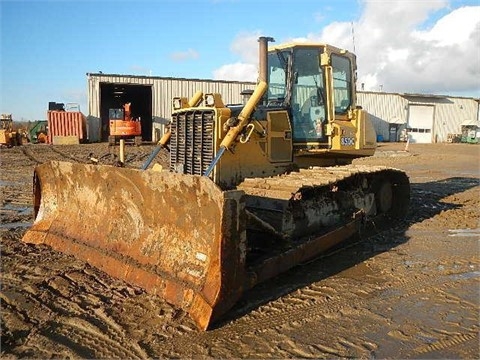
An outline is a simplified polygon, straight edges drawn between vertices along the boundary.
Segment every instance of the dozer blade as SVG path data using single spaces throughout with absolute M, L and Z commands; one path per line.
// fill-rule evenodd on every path
M 114 277 L 119 278 L 159 295 L 169 302 L 187 311 L 201 329 L 206 329 L 210 322 L 226 312 L 240 298 L 245 277 L 246 221 L 243 191 L 221 191 L 209 178 L 164 172 L 149 171 L 63 162 L 50 162 L 36 167 L 34 177 L 35 221 L 32 227 L 23 237 L 23 241 L 38 244 L 42 243 L 62 252 L 73 255 L 104 271 Z

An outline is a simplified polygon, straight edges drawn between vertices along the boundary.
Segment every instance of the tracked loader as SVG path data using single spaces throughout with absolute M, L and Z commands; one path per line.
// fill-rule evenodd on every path
M 356 59 L 354 54 L 327 44 L 290 44 L 268 47 L 271 38 L 261 37 L 259 41 L 259 80 L 245 104 L 225 105 L 220 95 L 196 93 L 191 99 L 180 97 L 173 99 L 173 112 L 168 132 L 160 140 L 158 148 L 140 170 L 62 162 L 52 162 L 36 167 L 34 177 L 34 203 L 36 218 L 32 227 L 22 239 L 27 242 L 47 244 L 60 251 L 74 255 L 111 275 L 146 289 L 188 312 L 201 329 L 205 329 L 229 310 L 246 290 L 295 266 L 314 257 L 358 232 L 365 222 L 386 220 L 392 222 L 405 216 L 409 205 L 410 189 L 408 176 L 400 170 L 384 167 L 355 166 L 350 163 L 354 158 L 374 155 L 376 135 L 368 114 L 356 104 Z M 149 166 L 159 149 L 167 144 L 170 152 L 170 168 L 159 171 Z

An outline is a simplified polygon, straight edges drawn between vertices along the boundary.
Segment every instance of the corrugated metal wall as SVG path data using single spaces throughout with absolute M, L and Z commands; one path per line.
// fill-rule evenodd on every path
M 389 131 L 390 123 L 406 123 L 408 111 L 408 101 L 397 94 L 389 93 L 359 92 L 357 94 L 357 104 L 362 106 L 370 115 L 374 125 L 377 135 L 381 135 L 385 140 L 389 139 Z
M 65 137 L 66 136 L 72 136 L 77 137 L 80 141 L 84 140 L 84 136 L 86 132 L 86 119 L 84 115 L 80 112 L 58 111 L 47 111 L 48 137 L 48 143 L 53 143 L 54 137 L 59 136 Z
M 220 93 L 225 104 L 240 103 L 242 102 L 241 92 L 246 89 L 253 89 L 256 83 L 248 82 L 220 81 L 208 80 L 155 77 L 131 76 L 103 74 L 87 74 L 88 78 L 88 99 L 89 115 L 96 117 L 100 117 L 100 83 L 132 84 L 137 85 L 147 85 L 152 86 L 152 116 L 155 118 L 169 120 L 171 116 L 173 97 L 180 96 L 190 98 L 195 92 L 199 90 L 205 93 Z
M 454 134 L 461 134 L 461 124 L 467 120 L 473 121 L 477 119 L 479 106 L 479 103 L 473 99 L 448 97 L 445 102 L 437 104 L 436 105 L 434 124 L 434 140 L 437 142 L 446 142 L 449 133 Z
M 406 123 L 408 119 L 408 104 L 426 104 L 435 106 L 433 132 L 433 140 L 439 142 L 445 142 L 449 133 L 461 133 L 461 123 L 469 119 L 479 119 L 479 101 L 472 98 L 448 97 L 430 97 L 426 95 L 419 95 L 413 99 L 405 94 L 359 91 L 357 95 L 357 104 L 362 106 L 371 116 L 375 129 L 385 140 L 389 139 L 390 123 Z M 255 83 L 249 82 L 219 81 L 211 80 L 137 76 L 102 74 L 87 74 L 88 80 L 88 100 L 89 116 L 100 118 L 100 83 L 108 83 L 142 85 L 152 86 L 152 117 L 157 121 L 166 122 L 170 119 L 172 99 L 176 96 L 190 97 L 199 89 L 205 93 L 212 92 L 221 93 L 225 104 L 242 103 L 241 92 L 246 89 L 251 89 L 255 88 Z M 152 129 L 154 140 L 156 137 L 155 130 Z
M 438 142 L 446 142 L 449 134 L 461 134 L 461 124 L 466 120 L 474 120 L 478 118 L 479 114 L 479 101 L 473 98 L 438 96 L 397 94 L 393 93 L 367 92 L 357 92 L 357 103 L 371 115 L 377 134 L 381 135 L 386 141 L 389 137 L 389 131 L 390 123 L 406 123 L 408 120 L 408 106 L 414 104 L 432 105 L 435 107 L 434 114 L 433 133 L 432 140 Z M 404 124 L 401 128 L 405 128 Z

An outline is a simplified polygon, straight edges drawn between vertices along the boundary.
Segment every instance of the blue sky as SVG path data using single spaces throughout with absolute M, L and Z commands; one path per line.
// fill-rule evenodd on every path
M 49 101 L 80 103 L 82 111 L 86 112 L 87 71 L 109 73 L 252 81 L 256 78 L 257 38 L 261 34 L 274 37 L 278 43 L 286 41 L 326 41 L 353 51 L 352 27 L 355 35 L 355 46 L 359 61 L 359 79 L 366 84 L 366 89 L 399 92 L 438 93 L 474 97 L 480 97 L 480 9 L 480 0 L 388 0 L 384 1 L 356 0 L 331 1 L 295 0 L 255 0 L 69 1 L 0 1 L 1 37 L 1 70 L 0 111 L 13 114 L 15 120 L 45 119 Z M 451 33 L 461 34 L 452 38 Z

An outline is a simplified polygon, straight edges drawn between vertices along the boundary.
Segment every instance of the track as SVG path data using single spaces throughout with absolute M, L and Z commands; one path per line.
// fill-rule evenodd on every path
M 37 146 L 33 148 L 29 146 L 22 146 L 21 149 L 22 153 L 30 160 L 37 164 L 41 164 L 45 162 L 53 160 L 62 161 L 70 161 L 84 163 L 86 161 L 77 156 L 61 150 L 56 147 L 49 145 L 43 146 Z
M 352 221 L 353 215 L 362 212 L 364 223 L 380 225 L 396 220 L 400 221 L 406 217 L 410 196 L 410 185 L 407 175 L 401 170 L 386 167 L 350 165 L 346 166 L 305 169 L 270 178 L 248 178 L 236 187 L 246 193 L 246 206 L 250 217 L 254 217 L 248 228 L 253 231 L 253 236 L 248 236 L 248 246 L 251 250 L 247 255 L 247 264 L 258 264 L 275 254 L 281 254 L 296 248 L 300 249 L 303 241 L 323 234 L 334 229 L 338 229 Z M 285 241 L 273 241 L 267 243 L 264 236 L 276 237 Z

